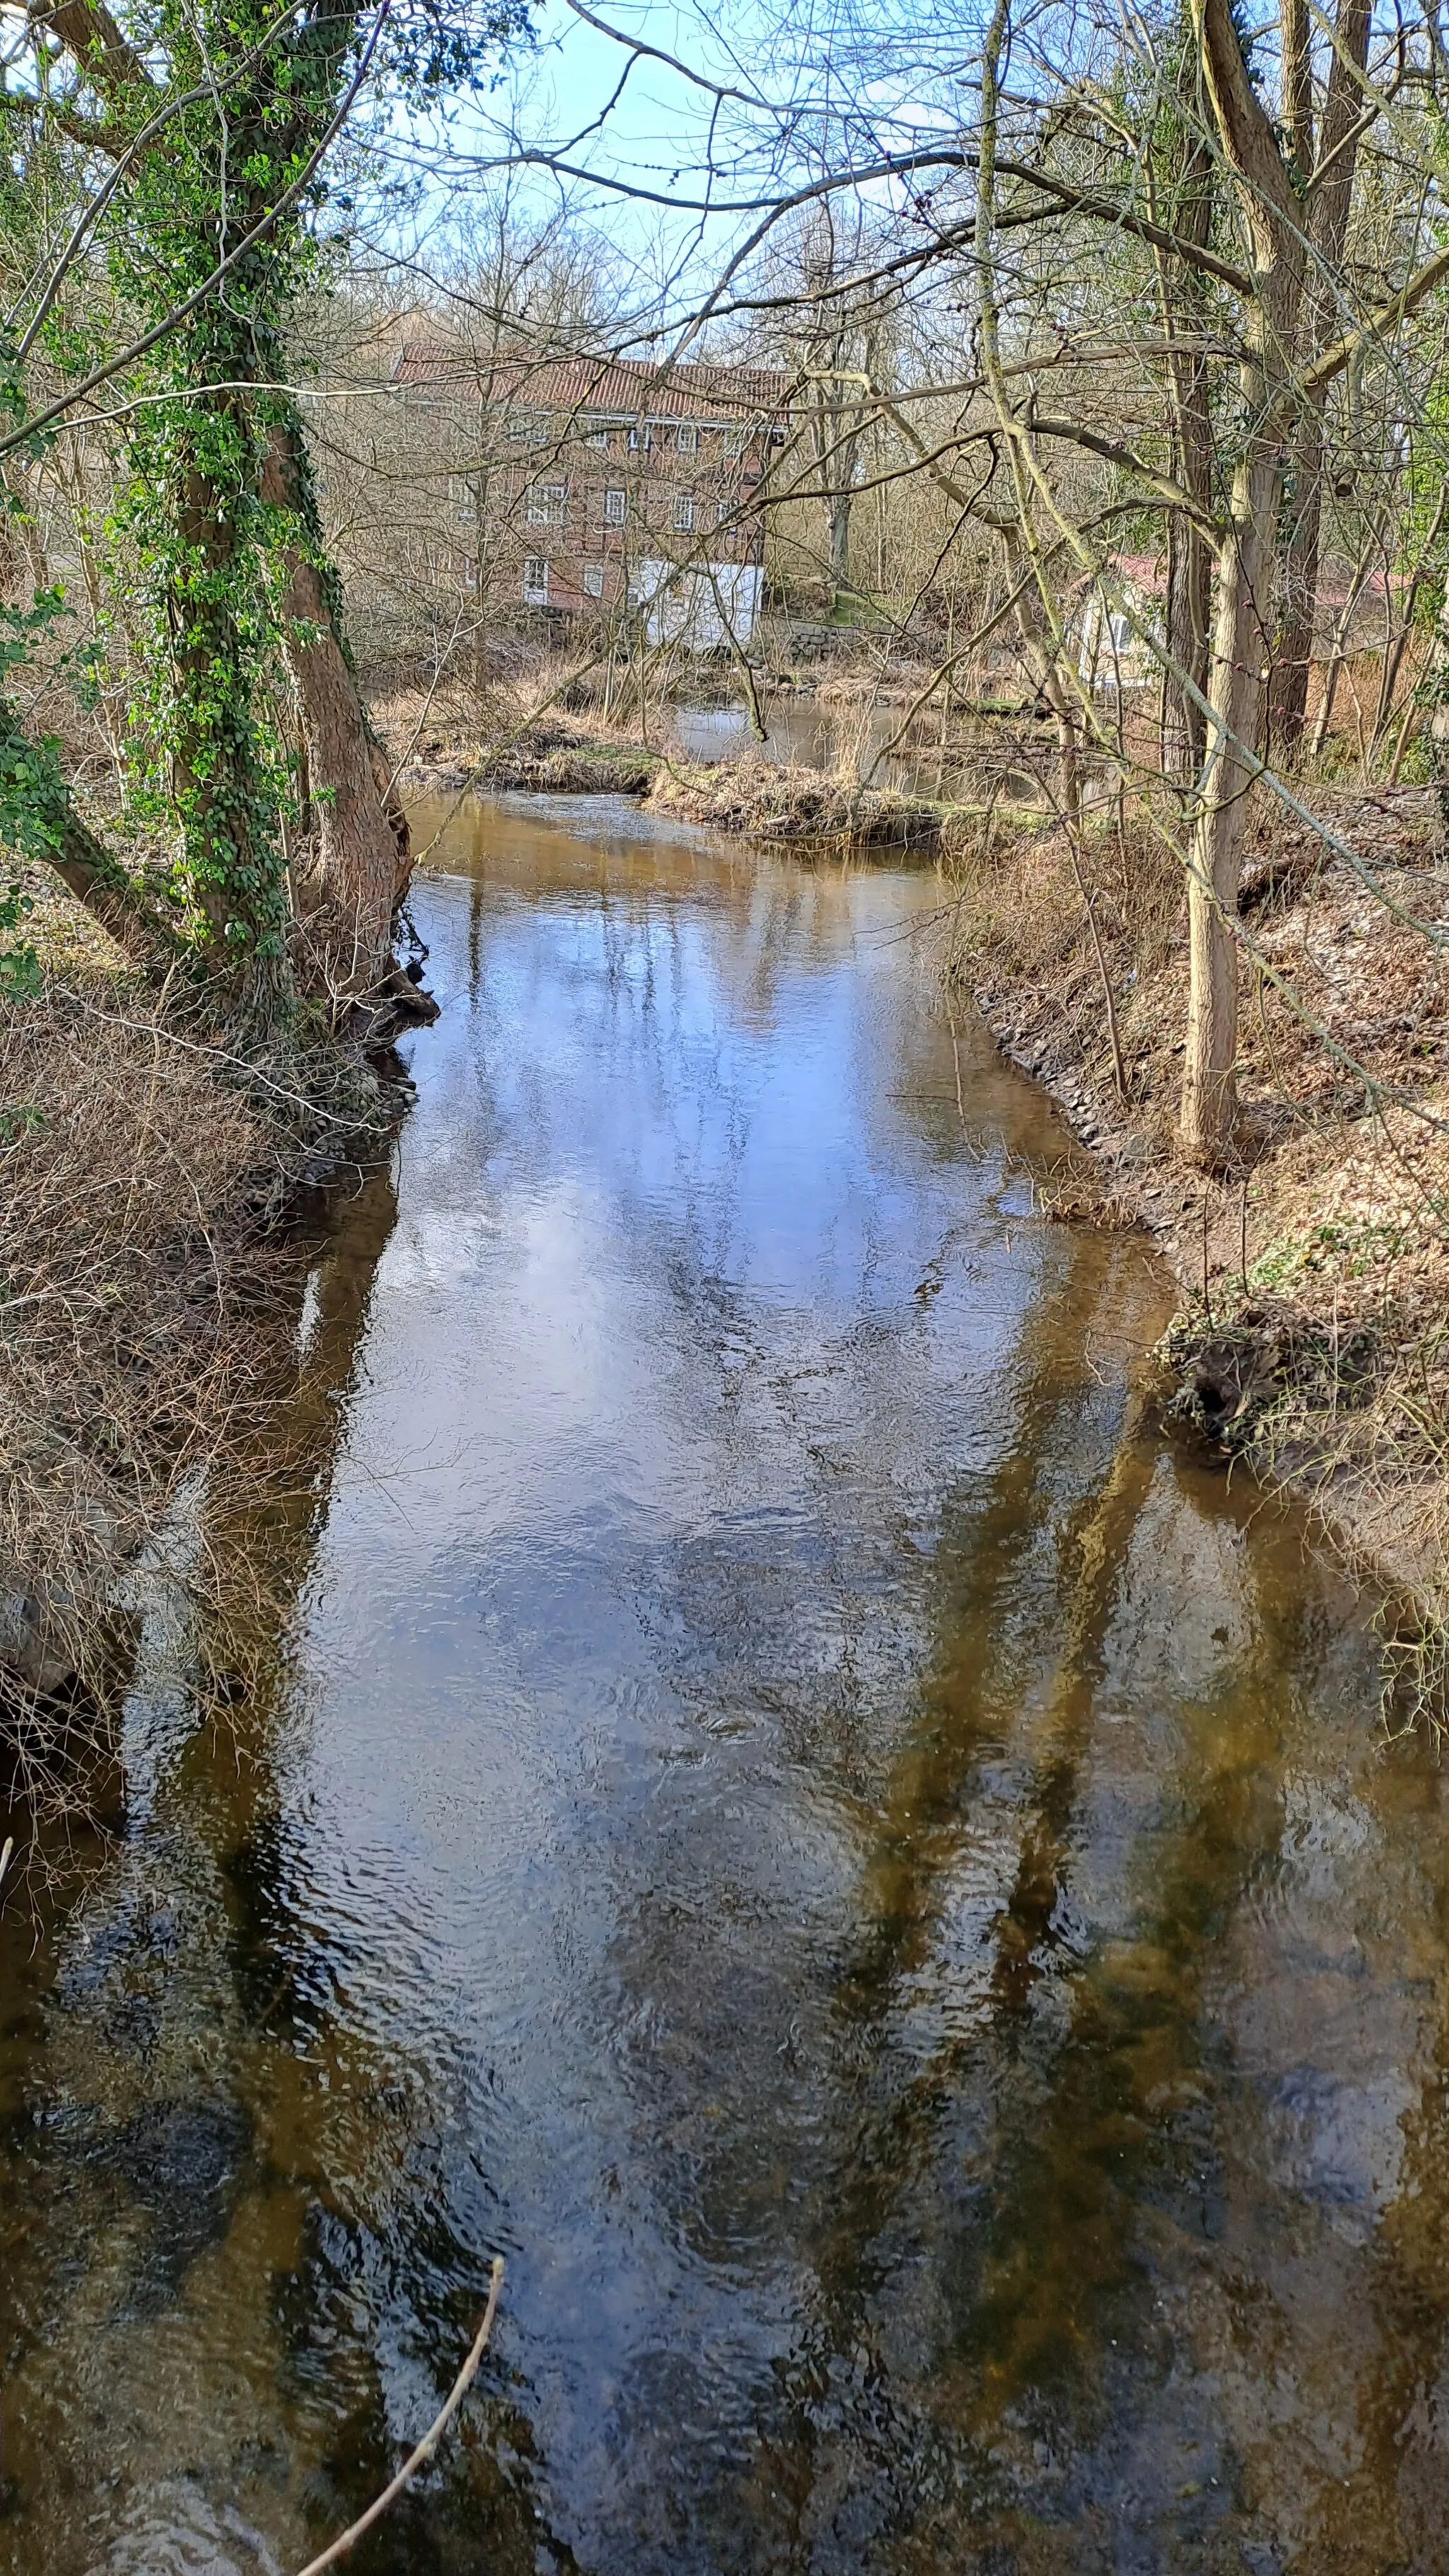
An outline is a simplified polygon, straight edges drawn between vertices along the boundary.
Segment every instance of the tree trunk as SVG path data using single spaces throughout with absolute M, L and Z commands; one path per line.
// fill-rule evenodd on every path
M 850 538 L 853 498 L 853 491 L 847 486 L 832 493 L 828 506 L 830 586 L 833 600 L 851 589 L 851 563 Z M 855 462 L 851 451 L 850 463 Z
M 1326 394 L 1304 400 L 1292 445 L 1293 504 L 1284 567 L 1282 616 L 1274 654 L 1268 729 L 1273 759 L 1287 763 L 1295 756 L 1303 735 L 1316 626 L 1324 492 Z M 1361 77 L 1367 57 L 1369 18 L 1368 0 L 1344 0 L 1338 15 L 1318 159 L 1324 171 L 1308 218 L 1309 254 L 1303 309 L 1302 356 L 1311 363 L 1336 325 L 1335 290 L 1346 243 L 1357 153 L 1353 130 L 1363 105 Z
M 1183 1147 L 1208 1167 L 1219 1167 L 1231 1152 L 1237 1123 L 1238 951 L 1235 929 L 1248 791 L 1256 772 L 1267 697 L 1270 607 L 1281 480 L 1281 455 L 1300 314 L 1304 261 L 1299 199 L 1280 154 L 1278 138 L 1253 88 L 1229 0 L 1197 0 L 1204 68 L 1216 121 L 1254 251 L 1254 292 L 1245 312 L 1238 434 L 1241 444 L 1217 566 L 1205 755 L 1197 787 L 1189 859 L 1189 1003 L 1180 1116 Z
M 1181 1107 L 1182 1144 L 1198 1161 L 1217 1167 L 1231 1150 L 1237 1119 L 1238 950 L 1235 929 L 1248 791 L 1259 765 L 1256 756 L 1266 702 L 1268 614 L 1281 472 L 1273 443 L 1252 428 L 1234 479 L 1229 525 L 1218 554 L 1206 751 L 1197 789 L 1188 883 L 1190 989 Z M 1262 368 L 1244 368 L 1256 382 L 1243 407 L 1248 423 L 1268 421 Z
M 1181 513 L 1174 513 L 1169 525 L 1166 624 L 1167 669 L 1164 674 L 1160 749 L 1163 775 L 1174 787 L 1188 788 L 1201 768 L 1207 738 L 1202 703 L 1207 687 L 1213 563 L 1211 544 L 1203 528 Z M 1205 521 L 1212 511 L 1213 435 L 1209 403 L 1209 365 L 1206 347 L 1207 317 L 1201 279 L 1190 269 L 1175 283 L 1164 264 L 1161 275 L 1174 413 L 1174 446 L 1178 477 Z M 1174 221 L 1180 237 L 1202 247 L 1208 242 L 1213 208 L 1213 163 L 1205 138 L 1198 135 L 1187 144 L 1175 193 Z
M 236 492 L 222 487 L 205 462 L 208 442 L 233 435 L 238 409 L 231 394 L 215 406 L 199 400 L 180 435 L 194 450 L 180 457 L 174 505 L 179 546 L 168 574 L 165 602 L 171 644 L 175 706 L 173 777 L 183 836 L 183 870 L 188 898 L 209 966 L 244 985 L 251 1003 L 268 1008 L 281 961 L 283 908 L 280 853 L 253 737 L 251 658 L 244 647 L 231 591 L 238 553 Z
M 10 701 L 0 696 L 0 799 L 12 795 L 31 820 L 27 842 L 126 952 L 146 964 L 177 955 L 177 923 L 161 897 L 133 879 L 75 812 L 67 787 L 46 751 L 29 740 Z
M 1202 704 L 1207 689 L 1213 567 L 1211 544 L 1202 529 L 1180 513 L 1174 513 L 1169 530 L 1166 635 L 1169 667 L 1164 675 L 1161 744 L 1162 773 L 1173 786 L 1186 787 L 1197 777 L 1204 755 L 1207 729 Z M 1206 517 L 1211 507 L 1211 427 L 1207 406 L 1206 366 L 1199 358 L 1184 363 L 1186 382 L 1180 412 L 1178 461 L 1180 478 Z
M 1029 674 L 1041 700 L 1050 711 L 1056 728 L 1058 756 L 1057 801 L 1061 818 L 1072 833 L 1080 827 L 1082 807 L 1082 717 L 1072 685 L 1064 676 L 1056 640 L 1048 627 L 1039 591 L 1028 577 L 1030 569 L 1026 545 L 1018 528 L 1008 523 L 999 525 L 1007 560 L 1009 586 L 1021 592 L 1016 611 L 1016 621 Z
M 288 418 L 271 426 L 262 479 L 262 500 L 288 514 L 298 531 L 284 546 L 286 585 L 283 597 L 286 648 L 300 702 L 316 821 L 316 848 L 300 891 L 303 907 L 319 912 L 330 966 L 350 992 L 365 994 L 396 982 L 390 944 L 393 918 L 409 879 L 411 860 L 406 815 L 390 786 L 388 758 L 370 725 L 336 615 L 335 578 L 323 555 L 309 471 L 297 424 Z

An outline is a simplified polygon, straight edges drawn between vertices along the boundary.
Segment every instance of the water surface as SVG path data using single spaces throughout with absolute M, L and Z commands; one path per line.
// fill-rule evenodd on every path
M 495 2249 L 509 2262 L 503 2320 L 460 2438 L 351 2563 L 360 2571 L 705 2576 L 1449 2569 L 1447 1801 L 1441 1769 L 1376 1726 L 1377 1654 L 1361 1603 L 1285 1517 L 1161 1440 L 1133 1363 L 1167 1306 L 1146 1248 L 1039 1222 L 1030 1181 L 1068 1149 L 1050 1110 L 935 988 L 931 876 L 780 864 L 648 827 L 626 807 L 503 803 L 448 818 L 415 904 L 445 1016 L 409 1049 L 418 1094 L 389 1170 L 341 1205 L 299 1317 L 271 1485 L 240 1512 L 262 1589 L 194 1610 L 181 1584 L 153 1607 L 126 1713 L 123 1828 L 81 1847 L 38 1927 L 12 1896 L 0 1926 L 0 2567 L 33 2576 L 292 2570 L 366 2502 L 436 2407 L 476 2322 Z M 230 1656 L 241 1681 L 224 1712 L 200 1690 Z

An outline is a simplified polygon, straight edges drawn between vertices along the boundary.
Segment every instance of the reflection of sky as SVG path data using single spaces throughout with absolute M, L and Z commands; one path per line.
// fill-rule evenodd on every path
M 510 2295 L 563 2525 L 614 2563 L 655 2472 L 604 2473 L 611 2415 L 652 2451 L 683 2405 L 748 2416 L 758 2373 L 796 2337 L 799 2251 L 779 2243 L 768 2137 L 819 2117 L 791 2070 L 789 2030 L 816 2026 L 829 1995 L 807 1963 L 843 1938 L 859 1885 L 857 1786 L 878 1775 L 930 1647 L 930 1574 L 942 1503 L 991 1466 L 1010 1430 L 1011 1347 L 1044 1269 L 1071 1257 L 1068 1237 L 1009 1231 L 996 1199 L 1004 1164 L 965 1141 L 949 1030 L 922 1003 L 929 964 L 902 926 L 936 899 L 931 880 L 761 865 L 658 887 L 428 883 L 417 905 L 447 1014 L 414 1048 L 419 1099 L 401 1137 L 400 1213 L 373 1291 L 364 1373 L 300 1641 L 310 1731 L 293 1742 L 288 1800 L 309 1814 L 308 1905 L 337 1923 L 425 1923 L 424 1951 L 388 1936 L 379 1978 L 362 1937 L 345 2010 L 384 2055 L 405 2010 L 447 2091 L 465 2085 L 461 2132 L 500 2198 L 480 2222 L 516 2256 Z M 672 2067 L 670 2124 L 732 2139 L 741 2169 L 690 2209 L 670 2213 L 676 2150 L 648 2144 L 652 2087 Z M 695 2241 L 713 2228 L 761 2253 L 750 2280 L 723 2293 Z M 726 2358 L 686 2389 L 701 2341 Z M 763 2076 L 762 2117 L 731 2108 Z M 616 2375 L 612 2408 L 593 2394 L 595 2369 Z
M 369 1358 L 372 1392 L 356 1433 L 361 1458 L 404 1503 L 409 1528 L 454 1544 L 453 1487 L 463 1481 L 477 1529 L 607 1508 L 689 1519 L 720 1487 L 774 1503 L 800 1496 L 801 1438 L 781 1438 L 784 1400 L 814 1435 L 864 1399 L 851 1351 L 895 1321 L 926 1389 L 946 1363 L 958 1380 L 990 1308 L 990 1341 L 1030 1289 L 1032 1261 L 1005 1256 L 1003 1224 L 988 1195 L 1001 1172 L 964 1151 L 954 1099 L 911 1093 L 901 1012 L 915 1015 L 921 954 L 898 930 L 921 899 L 918 884 L 881 878 L 813 895 L 801 919 L 775 918 L 765 902 L 647 904 L 584 893 L 531 906 L 506 894 L 486 906 L 476 1007 L 464 1006 L 467 888 L 444 882 L 425 895 L 433 971 L 458 999 L 414 1059 L 423 1094 L 402 1140 L 401 1219 L 383 1258 Z M 771 1411 L 771 1429 L 733 1480 L 728 1459 L 752 1405 Z M 909 1450 L 921 1426 L 902 1412 L 892 1445 Z
M 1060 2566 L 1187 2567 L 1439 2564 L 1413 2539 L 1341 2558 L 1315 2537 L 1340 2504 L 1358 2546 L 1360 2422 L 1385 2389 L 1389 2499 L 1404 2458 L 1438 2474 L 1381 2292 L 1423 2225 L 1428 2316 L 1443 2273 L 1443 2089 L 1420 2073 L 1443 1991 L 1444 1770 L 1395 1770 L 1373 1741 L 1374 1653 L 1295 1532 L 1125 1421 L 1121 1350 L 1147 1338 L 1157 1290 L 1131 1245 L 1023 1219 L 1003 1148 L 1054 1158 L 1061 1130 L 967 1021 L 954 1044 L 902 922 L 934 898 L 929 880 L 727 861 L 697 843 L 633 845 L 505 811 L 484 819 L 481 875 L 418 890 L 445 1019 L 414 1043 L 419 1098 L 400 1138 L 399 1209 L 354 1347 L 350 1309 L 324 1273 L 312 1370 L 357 1375 L 344 1453 L 281 1692 L 230 1738 L 193 1724 L 187 1683 L 127 1723 L 148 1770 L 104 1898 L 65 1947 L 32 2089 L 51 2127 L 16 2130 L 7 2250 L 46 2283 L 6 2404 L 29 2409 L 22 2513 L 0 2515 L 0 2570 L 89 2576 L 94 2552 L 73 2500 L 126 2464 L 109 2566 L 294 2566 L 308 2555 L 300 2511 L 374 2381 L 394 2442 L 427 2422 L 498 2247 L 510 2261 L 498 2342 L 473 2418 L 422 2496 L 416 2564 L 586 2566 L 593 2576 L 735 2576 L 997 2563 L 1029 2523 Z M 119 2184 L 113 2134 L 139 2098 L 183 2134 L 218 2103 L 250 2159 L 165 2315 L 101 2311 L 185 2193 L 151 2188 L 147 2126 Z M 500 2456 L 562 2546 L 509 2553 L 470 2477 Z M 111 2096 L 109 2161 L 73 2157 L 78 2217 L 49 2164 L 98 2093 Z M 76 2244 L 107 2249 L 72 2296 Z

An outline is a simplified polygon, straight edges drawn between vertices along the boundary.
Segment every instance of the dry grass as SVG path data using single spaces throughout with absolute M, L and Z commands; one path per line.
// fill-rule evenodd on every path
M 1181 864 L 1150 818 L 1131 808 L 1119 816 L 1115 807 L 1088 819 L 1075 848 L 1054 823 L 1002 803 L 976 811 L 960 809 L 948 820 L 942 853 L 956 889 L 954 973 L 981 980 L 982 969 L 999 973 L 1018 985 L 1050 991 L 1059 1006 L 1066 988 L 1083 1044 L 1090 1045 L 1102 1026 L 1102 986 L 1086 915 L 1089 900 L 1117 983 L 1128 988 L 1164 969 L 1179 941 L 1184 908 Z
M 1449 897 L 1438 810 L 1424 791 L 1319 793 L 1314 806 L 1376 880 L 1374 888 L 1317 832 L 1258 801 L 1244 881 L 1240 1083 L 1245 1109 L 1236 1168 L 1212 1179 L 1181 1164 L 1173 1143 L 1187 992 L 1181 868 L 1160 835 L 1099 820 L 1073 855 L 1060 832 L 1005 828 L 956 852 L 958 891 L 951 972 L 976 990 L 1001 1037 L 1103 1133 L 1121 1173 L 1104 1193 L 1115 1222 L 1124 1199 L 1150 1223 L 1191 1299 L 1165 1350 L 1178 1413 L 1271 1481 L 1290 1482 L 1415 1611 L 1397 1630 L 1396 1671 L 1412 1713 L 1439 1712 L 1449 1672 Z M 1127 1098 L 1116 1093 L 1105 1007 L 1103 961 L 1118 1023 Z M 1104 952 L 1099 960 L 1087 923 L 1089 897 Z
M 742 759 L 701 766 L 672 763 L 657 773 L 648 800 L 650 810 L 771 842 L 795 841 L 846 849 L 889 847 L 934 850 L 940 847 L 942 809 L 924 801 L 855 785 L 850 779 L 812 769 L 779 767 L 762 760 Z
M 365 1082 L 351 1066 L 331 1103 L 315 1098 L 321 1068 L 282 1055 L 260 1062 L 231 1055 L 179 1000 L 147 991 L 67 905 L 43 897 L 38 922 L 46 977 L 39 997 L 0 1008 L 0 1754 L 31 1813 L 87 1802 L 88 1756 L 108 1751 L 107 1695 L 116 1671 L 126 1570 L 164 1527 L 180 1493 L 196 1491 L 277 1402 L 275 1315 L 294 1312 L 306 1255 L 281 1222 L 301 1183 L 318 1175 L 365 1110 Z

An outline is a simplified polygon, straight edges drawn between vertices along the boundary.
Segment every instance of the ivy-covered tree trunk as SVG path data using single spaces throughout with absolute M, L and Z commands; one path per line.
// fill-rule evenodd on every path
M 153 817 L 180 828 L 175 883 L 188 944 L 204 966 L 263 1012 L 285 991 L 288 961 L 282 821 L 291 787 L 274 686 L 286 662 L 301 706 L 316 844 L 302 890 L 319 912 L 306 953 L 332 994 L 359 1002 L 358 1025 L 380 1035 L 389 1009 L 427 1017 L 431 1007 L 392 963 L 390 930 L 407 871 L 407 835 L 343 640 L 340 593 L 323 544 L 299 422 L 282 388 L 287 317 L 316 266 L 308 219 L 325 194 L 320 168 L 371 68 L 382 65 L 421 95 L 470 78 L 479 60 L 527 22 L 526 0 L 475 0 L 461 16 L 434 0 L 308 0 L 279 18 L 267 0 L 51 1 L 28 22 L 36 32 L 35 87 L 65 134 L 111 161 L 103 238 L 123 313 L 144 325 L 127 418 L 133 466 L 131 521 L 158 646 L 132 729 Z
M 175 536 L 164 555 L 164 604 L 172 657 L 170 733 L 174 796 L 183 834 L 181 881 L 198 947 L 214 969 L 244 988 L 251 1007 L 265 1009 L 281 985 L 284 879 L 275 795 L 257 746 L 254 699 L 259 637 L 246 615 L 248 585 L 242 556 L 257 477 L 249 452 L 253 442 L 237 394 L 176 409 L 166 430 L 171 476 L 158 498 Z

